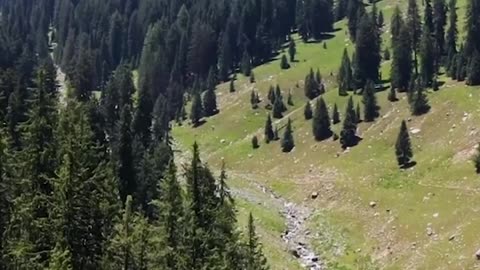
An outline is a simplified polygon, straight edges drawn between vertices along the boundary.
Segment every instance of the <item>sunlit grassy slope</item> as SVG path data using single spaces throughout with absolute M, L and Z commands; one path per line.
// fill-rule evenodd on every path
M 347 269 L 472 269 L 480 267 L 474 257 L 475 251 L 480 248 L 480 193 L 480 177 L 476 175 L 470 160 L 480 139 L 480 90 L 442 78 L 445 83 L 438 92 L 428 92 L 432 110 L 422 117 L 410 117 L 406 97 L 399 95 L 400 100 L 395 103 L 387 102 L 387 92 L 379 92 L 377 96 L 382 113 L 375 123 L 360 123 L 359 133 L 363 140 L 359 145 L 346 152 L 342 152 L 338 141 L 314 142 L 311 132 L 311 123 L 303 119 L 303 107 L 306 101 L 303 91 L 303 80 L 310 68 L 319 68 L 327 84 L 327 92 L 324 96 L 330 108 L 336 103 L 343 114 L 347 97 L 338 97 L 335 78 L 344 47 L 353 52 L 353 46 L 348 39 L 345 22 L 338 22 L 334 37 L 325 41 L 326 50 L 321 43 L 304 43 L 297 41 L 298 61 L 288 70 L 280 70 L 278 59 L 254 69 L 257 83 L 251 84 L 240 75 L 236 83 L 237 92 L 228 94 L 228 84 L 218 86 L 218 99 L 221 112 L 196 129 L 188 125 L 173 128 L 174 138 L 186 148 L 196 140 L 200 143 L 205 160 L 216 169 L 222 158 L 226 160 L 232 176 L 230 183 L 238 189 L 253 190 L 242 175 L 249 174 L 249 179 L 270 187 L 287 199 L 310 206 L 316 210 L 309 222 L 313 242 L 320 254 L 334 266 Z M 281 152 L 279 143 L 263 144 L 256 151 L 251 148 L 251 139 L 254 134 L 263 139 L 263 127 L 268 111 L 264 109 L 252 110 L 249 101 L 251 90 L 259 91 L 262 99 L 266 99 L 268 86 L 280 84 L 285 97 L 291 90 L 295 105 L 290 107 L 284 119 L 276 122 L 281 129 L 289 116 L 293 121 L 296 149 L 287 155 Z M 257 217 L 259 230 L 273 269 L 295 269 L 296 264 L 286 252 L 280 238 L 284 222 L 277 210 L 270 209 L 268 204 L 256 203 L 240 198 L 238 204 L 241 224 L 245 224 L 247 212 L 252 210 Z M 406 171 L 400 171 L 395 164 L 394 145 L 400 124 L 403 119 L 408 120 L 414 147 L 416 166 Z M 407 1 L 384 0 L 378 3 L 386 18 L 384 46 L 389 45 L 388 22 L 395 3 L 404 6 Z M 466 0 L 460 0 L 459 5 L 459 28 L 463 30 L 463 18 Z M 383 62 L 382 67 L 383 79 L 388 79 L 391 62 Z M 312 191 L 318 191 L 321 197 L 315 201 L 309 198 Z M 369 206 L 370 201 L 378 202 L 374 209 Z M 427 235 L 427 228 L 431 228 L 432 235 Z M 333 127 L 339 133 L 339 124 Z M 356 102 L 361 98 L 354 95 Z

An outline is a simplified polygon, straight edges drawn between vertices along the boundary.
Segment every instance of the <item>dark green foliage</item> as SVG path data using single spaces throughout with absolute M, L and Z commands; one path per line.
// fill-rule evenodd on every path
M 355 0 L 350 0 L 348 4 L 347 10 L 348 26 L 350 37 L 353 41 L 355 41 L 357 34 L 357 29 L 361 19 L 365 13 L 365 8 L 363 4 L 363 1 Z
M 340 142 L 342 146 L 343 149 L 353 146 L 357 143 L 358 139 L 356 135 L 357 124 L 357 120 L 356 113 L 354 108 L 353 101 L 352 97 L 350 97 L 348 102 L 347 104 L 343 126 L 342 130 L 340 134 Z
M 288 46 L 288 51 L 290 58 L 290 62 L 294 62 L 295 60 L 295 56 L 297 51 L 296 50 L 296 46 L 295 41 L 294 39 L 290 37 L 289 48 Z
M 275 135 L 272 124 L 272 120 L 270 114 L 267 117 L 266 124 L 265 122 L 264 135 L 265 141 L 267 144 L 272 141 L 275 140 Z
M 312 0 L 310 1 L 297 1 L 296 13 L 296 20 L 300 35 L 301 35 L 303 40 L 307 42 L 309 38 L 312 38 L 318 40 L 322 38 L 322 34 L 326 32 L 330 32 L 333 28 L 334 17 L 333 10 L 333 1 L 325 0 Z
M 392 102 L 398 101 L 398 99 L 396 95 L 396 91 L 394 87 L 390 87 L 389 89 L 388 100 Z
M 381 61 L 380 48 L 381 42 L 379 33 L 376 30 L 376 25 L 371 15 L 364 14 L 361 19 L 358 27 L 356 39 L 356 58 L 354 59 L 356 67 L 354 76 L 358 87 L 363 88 L 367 80 L 371 80 L 375 82 L 379 80 L 379 69 Z
M 280 65 L 281 69 L 289 69 L 290 67 L 290 63 L 289 65 L 288 60 L 285 54 L 283 54 L 281 60 Z
M 360 103 L 357 103 L 355 114 L 356 114 L 356 121 L 357 123 L 361 123 L 362 121 L 361 116 L 361 112 Z
M 408 85 L 411 79 L 412 75 L 412 56 L 410 47 L 409 36 L 409 30 L 405 24 L 401 20 L 399 27 L 400 27 L 398 36 L 394 44 L 393 53 L 393 58 L 391 68 L 391 80 L 392 88 L 397 89 L 401 92 L 408 90 Z
M 319 96 L 320 94 L 319 86 L 320 88 L 320 86 L 318 82 L 315 77 L 315 75 L 313 71 L 313 69 L 312 68 L 307 76 L 306 75 L 304 89 L 306 97 L 310 99 L 313 99 Z
M 250 83 L 255 83 L 256 82 L 254 72 L 252 71 L 251 71 L 250 76 L 249 80 L 250 78 Z
M 307 101 L 307 102 L 304 108 L 304 116 L 305 120 L 309 120 L 312 119 L 313 115 L 313 114 L 310 102 Z
M 247 258 L 246 269 L 253 270 L 253 269 L 258 270 L 268 270 L 267 261 L 263 254 L 262 247 L 258 240 L 256 233 L 256 231 L 252 214 L 250 213 L 248 221 L 248 238 L 246 246 L 247 248 L 246 252 L 247 254 Z
M 287 100 L 287 104 L 290 106 L 294 106 L 293 99 L 291 92 L 289 92 L 288 95 Z
M 339 94 L 340 96 L 344 96 L 348 95 L 347 91 L 352 89 L 353 83 L 353 76 L 352 72 L 351 61 L 349 57 L 347 49 L 345 49 L 343 54 L 342 61 L 337 78 L 339 87 Z
M 468 0 L 467 3 L 466 18 L 466 22 L 465 26 L 466 34 L 465 44 L 464 46 L 465 50 L 464 52 L 467 59 L 472 59 L 476 51 L 480 51 L 480 19 L 479 21 L 480 15 L 480 6 L 477 0 Z
M 390 27 L 390 31 L 392 36 L 391 45 L 393 47 L 395 47 L 396 43 L 400 40 L 400 34 L 401 30 L 405 23 L 402 16 L 403 16 L 401 11 L 398 5 L 396 5 L 391 18 Z
M 379 116 L 379 111 L 378 113 L 379 108 L 377 104 L 375 85 L 372 81 L 368 81 L 363 90 L 363 96 L 362 100 L 364 109 L 364 121 L 367 122 L 371 122 L 375 120 L 375 118 Z
M 474 162 L 475 169 L 477 174 L 480 174 L 480 152 L 477 148 L 477 153 L 474 158 L 473 162 Z
M 425 0 L 423 4 L 424 4 L 424 15 L 423 13 L 424 19 L 424 25 L 423 23 L 424 28 L 427 28 L 430 33 L 433 33 L 434 29 L 433 18 L 433 12 L 432 7 L 431 0 Z
M 252 139 L 252 145 L 253 149 L 255 149 L 259 148 L 259 144 L 257 136 L 253 136 Z
M 251 64 L 251 60 L 250 56 L 247 51 L 244 51 L 242 58 L 241 66 L 241 70 L 243 74 L 244 75 L 248 77 L 249 76 L 250 76 L 252 68 Z
M 415 87 L 412 91 L 413 91 L 413 95 L 411 100 L 410 103 L 411 111 L 413 115 L 421 115 L 427 113 L 430 109 L 430 107 L 428 103 L 428 99 L 425 93 L 424 92 L 424 88 L 423 83 L 419 80 L 415 83 Z
M 387 47 L 384 51 L 383 59 L 386 61 L 389 61 L 391 57 L 390 51 Z
M 472 58 L 470 60 L 467 73 L 467 82 L 466 80 L 467 85 L 479 85 L 480 83 L 480 55 L 478 51 L 474 51 Z
M 258 107 L 259 102 L 260 104 L 260 100 L 258 94 L 259 93 L 256 93 L 253 89 L 250 96 L 250 101 L 252 108 L 253 109 L 257 109 Z
M 313 134 L 316 140 L 319 141 L 329 138 L 332 134 L 330 127 L 330 119 L 327 107 L 322 97 L 317 100 L 314 112 L 312 124 L 313 130 Z
M 447 31 L 445 44 L 447 53 L 448 56 L 446 65 L 449 69 L 453 66 L 455 62 L 453 58 L 454 58 L 454 56 L 457 52 L 457 47 L 456 49 L 457 43 L 458 30 L 457 27 L 457 14 L 456 7 L 457 5 L 456 0 L 449 0 L 448 7 L 449 14 L 448 18 L 449 22 L 449 26 Z
M 206 116 L 210 116 L 214 115 L 218 113 L 216 97 L 215 89 L 209 88 L 203 95 L 203 107 L 205 115 Z
M 431 86 L 432 81 L 435 74 L 436 73 L 435 68 L 435 59 L 436 57 L 434 51 L 434 45 L 435 40 L 432 37 L 429 27 L 425 24 L 420 44 L 420 53 L 419 51 L 420 59 L 420 77 L 423 82 L 426 86 Z
M 332 113 L 332 121 L 334 125 L 340 123 L 340 116 L 337 105 L 335 102 Z
M 463 46 L 461 46 L 460 49 L 456 55 L 455 59 L 456 61 L 455 71 L 456 73 L 456 79 L 459 81 L 463 81 L 466 79 L 467 73 L 467 62 L 465 52 L 463 48 Z
M 435 47 L 441 56 L 445 51 L 445 27 L 447 23 L 447 9 L 446 5 L 445 0 L 433 0 L 433 21 L 434 27 L 433 32 L 435 40 Z
M 409 35 L 410 47 L 414 54 L 414 58 L 415 74 L 418 74 L 418 64 L 417 57 L 420 41 L 422 31 L 420 15 L 419 9 L 416 0 L 409 0 L 408 3 L 407 15 L 406 26 L 408 30 Z
M 202 101 L 199 93 L 197 92 L 195 92 L 193 96 L 193 99 L 190 114 L 190 119 L 193 125 L 196 126 L 200 123 L 200 121 L 204 115 L 204 109 L 202 105 Z
M 285 106 L 283 102 L 283 100 L 281 96 L 276 96 L 273 106 L 272 114 L 274 118 L 279 119 L 283 117 L 283 113 L 285 110 Z
M 397 159 L 398 165 L 402 168 L 408 166 L 413 156 L 413 152 L 412 152 L 410 139 L 407 127 L 405 121 L 402 121 L 400 129 L 395 146 L 395 152 Z
M 275 96 L 275 91 L 273 86 L 270 86 L 268 94 L 268 99 L 272 105 L 273 103 L 274 105 L 276 94 Z
M 233 77 L 230 81 L 229 88 L 230 93 L 232 93 L 236 91 L 235 86 L 235 80 Z
M 291 121 L 289 118 L 282 138 L 281 143 L 282 152 L 291 152 L 295 146 L 293 135 L 293 131 Z

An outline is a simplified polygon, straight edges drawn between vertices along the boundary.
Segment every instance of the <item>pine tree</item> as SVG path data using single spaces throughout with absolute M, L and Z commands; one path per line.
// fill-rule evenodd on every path
M 253 136 L 252 139 L 252 145 L 253 149 L 255 149 L 259 148 L 259 144 L 257 136 Z
M 397 43 L 400 39 L 400 32 L 405 23 L 403 19 L 403 16 L 401 11 L 398 5 L 396 5 L 391 18 L 390 27 L 391 37 L 392 35 L 391 43 L 391 47 L 393 47 L 394 48 Z
M 360 103 L 357 103 L 355 114 L 356 114 L 356 121 L 357 123 L 361 123 L 362 122 L 361 115 Z
M 250 96 L 250 102 L 253 110 L 254 109 L 258 109 L 258 105 L 260 101 L 258 97 L 258 95 L 253 89 Z
M 409 0 L 408 3 L 407 18 L 406 25 L 408 29 L 410 44 L 409 48 L 413 51 L 414 59 L 415 74 L 418 74 L 418 52 L 421 35 L 422 31 L 421 24 L 420 14 L 416 0 Z
M 357 142 L 356 132 L 357 126 L 357 119 L 356 114 L 354 109 L 353 100 L 350 96 L 347 106 L 342 130 L 340 134 L 340 142 L 342 146 L 342 148 L 346 149 L 348 147 L 354 146 Z
M 305 96 L 311 100 L 319 96 L 320 94 L 319 90 L 319 86 L 312 68 L 310 71 L 308 75 L 306 76 L 305 81 L 304 89 L 305 93 Z
M 457 52 L 457 50 L 456 46 L 458 33 L 457 24 L 457 16 L 456 7 L 457 5 L 456 0 L 450 0 L 448 5 L 449 15 L 449 27 L 447 31 L 446 38 L 446 49 L 448 56 L 446 67 L 450 70 L 453 69 L 450 67 L 455 66 L 454 56 Z
M 392 87 L 394 86 L 390 87 L 388 97 L 387 97 L 389 101 L 393 102 L 398 101 L 396 94 L 396 91 L 394 87 Z
M 264 130 L 264 133 L 265 141 L 267 144 L 272 141 L 275 140 L 275 134 L 272 125 L 272 120 L 270 114 L 268 114 Z
M 372 20 L 372 17 L 365 13 L 361 19 L 357 32 L 356 41 L 356 59 L 353 60 L 356 62 L 355 79 L 358 87 L 363 88 L 367 80 L 378 81 L 379 79 L 379 69 L 381 61 L 380 48 L 380 37 L 378 31 L 372 31 L 372 29 L 376 29 L 375 24 Z
M 198 125 L 203 116 L 204 112 L 204 109 L 202 105 L 202 101 L 199 93 L 197 92 L 195 92 L 193 98 L 191 110 L 190 115 L 190 119 L 194 127 Z
M 456 60 L 455 70 L 456 74 L 456 79 L 459 81 L 464 81 L 467 75 L 467 62 L 464 47 L 463 49 L 463 45 L 462 44 L 455 58 Z
M 415 84 L 414 94 L 413 99 L 410 104 L 411 106 L 411 111 L 413 115 L 421 115 L 427 113 L 430 109 L 430 107 L 428 103 L 428 99 L 424 91 L 423 83 L 418 80 Z
M 286 109 L 286 107 L 284 103 L 283 104 L 283 99 L 281 95 L 276 94 L 275 103 L 274 101 L 273 107 L 272 114 L 274 118 L 279 119 L 283 117 L 283 113 Z
M 280 65 L 281 69 L 286 69 L 290 68 L 290 63 L 289 65 L 288 60 L 285 54 L 283 54 L 281 58 L 281 60 Z
M 288 94 L 287 100 L 287 104 L 290 106 L 294 106 L 293 99 L 293 97 L 290 91 Z
M 426 86 L 431 86 L 432 81 L 435 74 L 436 73 L 435 68 L 435 59 L 436 57 L 434 53 L 434 40 L 428 27 L 425 25 L 421 40 L 420 47 L 420 53 L 419 51 L 420 59 L 420 77 Z
M 433 16 L 433 12 L 432 7 L 431 0 L 425 0 L 423 4 L 424 4 L 424 25 L 423 23 L 424 28 L 426 27 L 430 33 L 433 33 L 434 31 Z
M 244 76 L 250 76 L 251 71 L 252 69 L 251 64 L 251 60 L 250 56 L 246 50 L 245 50 L 242 57 L 241 66 L 241 70 Z
M 147 146 L 150 140 L 151 136 L 152 115 L 153 109 L 153 105 L 149 91 L 146 89 L 139 89 L 138 94 L 138 101 L 134 116 L 132 126 L 134 136 L 140 137 L 144 145 Z
M 235 86 L 235 78 L 232 78 L 230 81 L 229 89 L 230 93 L 232 93 L 236 91 Z
M 319 141 L 329 138 L 332 134 L 332 132 L 330 128 L 330 118 L 329 116 L 327 107 L 322 97 L 318 98 L 317 100 L 313 117 L 312 125 L 313 129 L 313 134 L 316 140 Z
M 366 85 L 363 91 L 363 99 L 362 101 L 364 105 L 364 121 L 366 122 L 370 122 L 374 121 L 377 116 L 379 115 L 377 101 L 375 94 L 376 94 L 375 86 L 373 82 L 369 81 Z
M 309 120 L 312 119 L 313 115 L 313 114 L 310 102 L 308 100 L 307 102 L 304 109 L 304 116 L 305 120 Z
M 272 86 L 270 86 L 268 94 L 268 99 L 273 106 L 274 103 L 276 98 L 275 93 L 274 87 Z
M 445 28 L 447 21 L 447 8 L 444 0 L 433 0 L 433 19 L 434 29 L 433 33 L 435 38 L 435 47 L 438 51 L 440 55 L 443 55 L 445 51 Z
M 262 247 L 258 242 L 258 238 L 256 234 L 256 231 L 252 214 L 250 213 L 248 221 L 248 229 L 247 233 L 248 235 L 248 239 L 246 245 L 246 269 L 251 270 L 268 270 L 267 261 L 263 254 Z
M 338 76 L 339 94 L 340 96 L 344 96 L 348 95 L 346 91 L 351 90 L 353 84 L 352 79 L 353 81 L 353 76 L 352 72 L 351 61 L 349 57 L 347 49 L 344 49 L 341 66 L 339 70 Z
M 217 114 L 218 112 L 216 97 L 216 94 L 214 89 L 209 88 L 204 94 L 203 97 L 203 104 L 204 112 L 205 116 L 211 116 Z
M 290 62 L 294 62 L 295 61 L 296 49 L 296 44 L 294 39 L 290 37 L 290 39 L 288 51 L 290 58 Z
M 337 105 L 335 102 L 332 113 L 332 121 L 334 125 L 340 123 L 340 117 Z
M 393 89 L 397 89 L 401 92 L 408 90 L 408 85 L 412 76 L 412 59 L 409 38 L 409 30 L 404 23 L 400 23 L 399 36 L 395 39 L 398 40 L 394 43 L 393 54 L 393 58 L 391 68 L 391 83 Z
M 477 153 L 474 158 L 474 164 L 476 171 L 477 174 L 480 174 L 480 150 L 479 150 L 480 148 L 477 148 Z
M 471 85 L 471 86 L 480 84 L 480 55 L 478 51 L 474 51 L 472 58 L 468 67 L 467 82 L 466 80 L 467 85 Z
M 287 124 L 281 143 L 282 152 L 291 152 L 295 146 L 293 135 L 292 124 L 291 126 L 291 121 L 289 118 Z
M 402 121 L 399 134 L 398 135 L 395 147 L 396 149 L 395 154 L 396 152 L 397 161 L 400 168 L 404 168 L 409 165 L 411 160 L 413 156 L 413 152 L 412 152 L 410 139 L 407 127 L 405 121 Z

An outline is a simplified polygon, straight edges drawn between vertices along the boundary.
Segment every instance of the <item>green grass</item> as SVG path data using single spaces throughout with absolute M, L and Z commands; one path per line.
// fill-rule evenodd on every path
M 480 208 L 476 202 L 480 201 L 480 178 L 476 175 L 470 159 L 480 133 L 480 89 L 468 87 L 444 78 L 445 84 L 440 91 L 427 93 L 432 109 L 428 114 L 418 117 L 410 116 L 405 96 L 399 95 L 400 100 L 394 104 L 387 101 L 387 92 L 378 93 L 377 98 L 381 107 L 381 116 L 375 123 L 361 123 L 359 129 L 363 141 L 347 153 L 342 153 L 338 141 L 314 142 L 311 132 L 311 123 L 303 120 L 303 107 L 306 101 L 303 92 L 303 80 L 310 68 L 319 68 L 327 83 L 327 92 L 324 96 L 330 109 L 337 102 L 342 117 L 347 98 L 338 96 L 334 78 L 345 46 L 351 53 L 354 49 L 345 34 L 345 21 L 336 25 L 339 30 L 334 33 L 335 37 L 326 41 L 327 49 L 320 43 L 303 43 L 297 38 L 298 61 L 288 70 L 280 70 L 279 59 L 253 69 L 258 83 L 252 84 L 240 75 L 236 82 L 237 93 L 228 93 L 228 84 L 218 86 L 218 97 L 221 113 L 207 120 L 203 126 L 193 129 L 188 125 L 174 128 L 173 135 L 183 146 L 190 146 L 196 139 L 200 144 L 205 158 L 213 168 L 218 166 L 224 157 L 232 171 L 254 175 L 255 181 L 268 186 L 289 200 L 306 204 L 318 211 L 309 222 L 312 233 L 319 232 L 319 238 L 313 242 L 320 253 L 338 269 L 456 269 L 471 269 L 479 266 L 472 255 L 480 246 L 477 235 L 480 227 Z M 252 111 L 249 100 L 251 90 L 256 89 L 265 101 L 269 85 L 280 85 L 285 96 L 291 90 L 295 103 L 287 113 L 293 121 L 296 148 L 291 154 L 282 153 L 278 142 L 266 144 L 262 141 L 259 149 L 253 151 L 250 140 L 254 134 L 263 139 L 263 127 L 268 111 L 262 108 Z M 290 258 L 283 248 L 279 235 L 283 222 L 280 215 L 264 205 L 240 201 L 238 205 L 242 225 L 248 211 L 254 211 L 269 260 L 275 263 L 271 269 L 294 269 L 289 265 L 285 267 L 278 260 Z M 416 134 L 411 134 L 417 166 L 403 172 L 397 168 L 394 152 L 394 145 L 400 124 L 402 119 L 408 119 L 408 128 L 421 130 Z M 379 1 L 379 9 L 383 10 L 388 25 L 394 0 Z M 459 29 L 463 29 L 465 0 L 459 3 Z M 238 189 L 253 189 L 247 183 L 235 180 L 230 183 Z M 382 64 L 383 78 L 389 77 L 390 62 Z M 430 223 L 438 237 L 428 237 L 425 230 Z M 312 191 L 319 191 L 320 198 L 314 201 L 307 199 Z M 389 36 L 384 34 L 384 46 L 389 45 Z M 369 208 L 369 201 L 377 201 L 377 207 Z M 282 128 L 287 119 L 281 119 L 277 124 Z M 341 123 L 332 128 L 338 133 Z M 455 234 L 453 242 L 447 239 Z M 361 97 L 355 96 L 356 103 Z

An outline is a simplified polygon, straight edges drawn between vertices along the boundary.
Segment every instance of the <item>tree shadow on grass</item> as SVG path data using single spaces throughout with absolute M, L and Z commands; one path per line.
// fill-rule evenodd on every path
M 415 161 L 411 161 L 406 164 L 400 167 L 401 169 L 406 170 L 413 167 L 417 165 L 417 162 Z
M 196 128 L 200 127 L 206 123 L 208 122 L 204 119 L 203 119 L 201 120 L 197 123 L 196 124 L 192 124 L 193 129 L 194 128 Z

